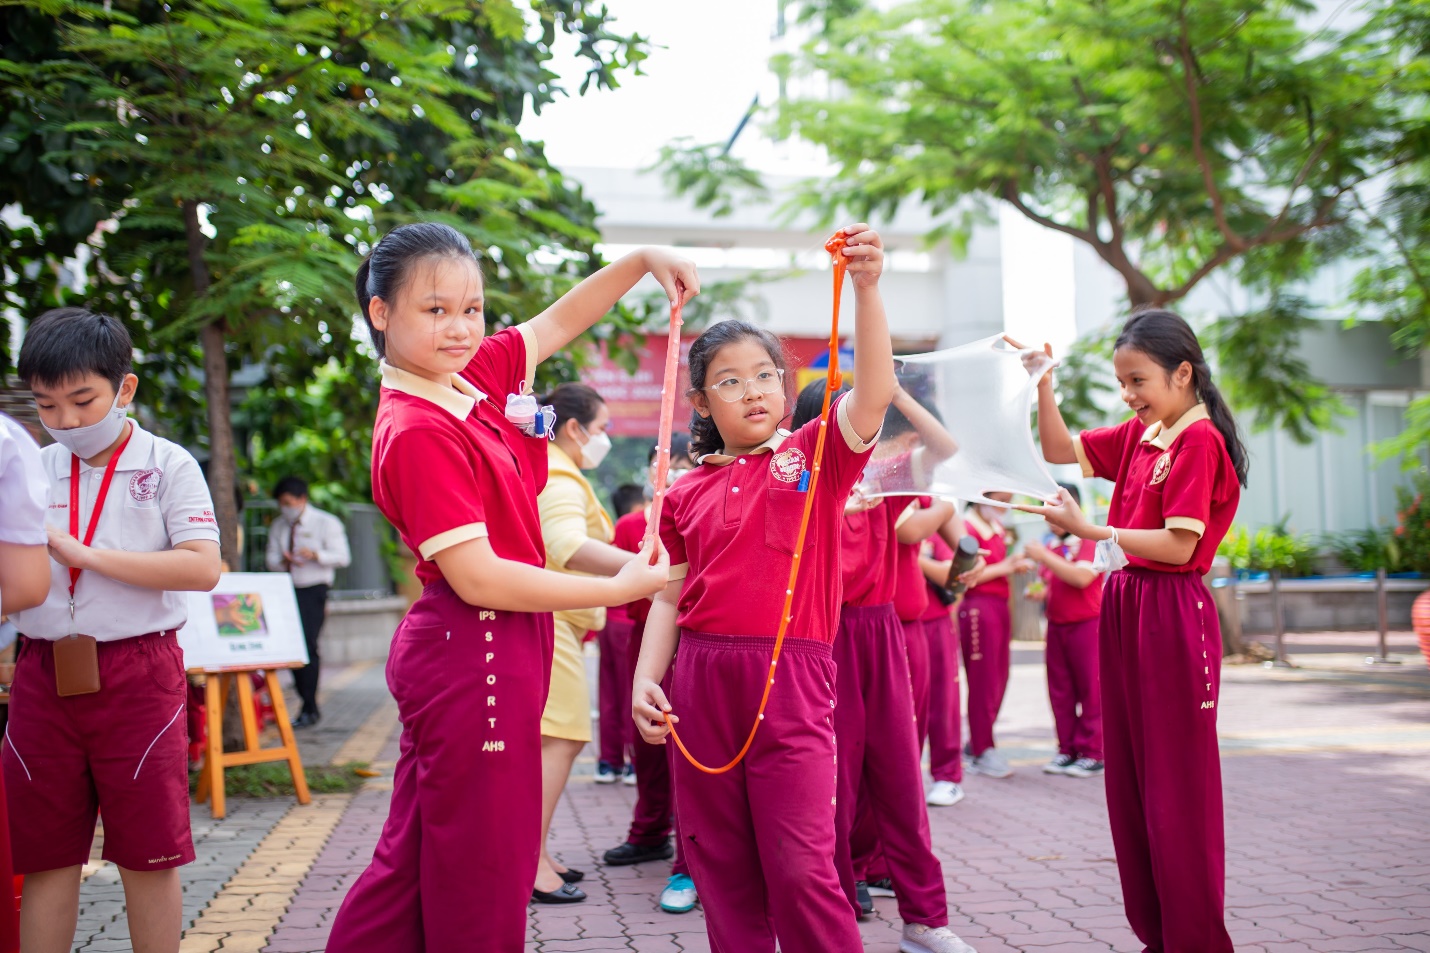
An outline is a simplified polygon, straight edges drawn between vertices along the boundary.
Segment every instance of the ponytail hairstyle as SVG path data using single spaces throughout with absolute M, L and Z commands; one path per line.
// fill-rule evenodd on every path
M 728 320 L 712 325 L 693 342 L 688 353 L 688 367 L 691 387 L 687 393 L 688 397 L 704 393 L 709 365 L 722 347 L 747 339 L 755 341 L 764 347 L 772 360 L 780 370 L 787 370 L 787 361 L 781 344 L 773 334 L 748 322 L 737 320 Z M 712 418 L 701 417 L 697 411 L 692 413 L 690 429 L 690 455 L 696 459 L 706 454 L 718 452 L 725 444 Z
M 798 430 L 810 421 L 820 417 L 823 409 L 823 403 L 827 382 L 823 380 L 809 382 L 798 394 L 793 417 L 790 425 L 792 430 Z M 831 397 L 831 406 L 834 399 L 852 389 L 848 384 L 843 384 Z
M 391 304 L 408 280 L 415 265 L 426 260 L 448 257 L 465 258 L 475 262 L 477 258 L 466 237 L 452 227 L 437 223 L 413 223 L 399 226 L 386 234 L 374 247 L 359 267 L 355 279 L 356 295 L 376 352 L 380 358 L 386 357 L 385 335 L 373 326 L 370 311 L 371 298 L 378 297 Z
M 1135 312 L 1125 325 L 1114 346 L 1114 350 L 1126 347 L 1145 353 L 1155 361 L 1170 375 L 1185 361 L 1192 368 L 1192 386 L 1197 397 L 1205 406 L 1211 421 L 1221 433 L 1240 484 L 1245 487 L 1248 481 L 1249 459 L 1234 418 L 1225 400 L 1214 383 L 1197 337 L 1185 320 L 1174 312 L 1158 309 L 1148 309 Z
M 559 385 L 545 396 L 538 399 L 539 404 L 551 405 L 556 415 L 555 429 L 559 430 L 567 421 L 573 419 L 584 428 L 588 428 L 595 419 L 604 401 L 598 392 L 590 386 L 580 383 L 567 382 Z

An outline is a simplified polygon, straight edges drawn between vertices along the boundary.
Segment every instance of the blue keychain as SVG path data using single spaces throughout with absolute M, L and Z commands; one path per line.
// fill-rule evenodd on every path
M 534 395 L 508 394 L 505 417 L 528 437 L 544 437 L 554 440 L 555 411 L 551 405 L 539 405 Z

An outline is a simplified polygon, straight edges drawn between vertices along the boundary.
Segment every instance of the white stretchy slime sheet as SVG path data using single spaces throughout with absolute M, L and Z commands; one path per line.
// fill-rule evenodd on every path
M 1051 500 L 1059 491 L 1033 439 L 1031 420 L 1038 380 L 1054 361 L 1041 351 L 1014 349 L 999 335 L 958 347 L 900 358 L 899 381 L 904 390 L 942 422 L 940 427 L 892 409 L 859 489 L 867 497 L 915 494 L 1004 505 L 986 496 L 998 491 Z

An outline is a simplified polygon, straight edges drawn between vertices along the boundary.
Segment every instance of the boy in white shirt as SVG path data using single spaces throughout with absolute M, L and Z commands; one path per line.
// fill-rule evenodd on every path
M 209 591 L 220 577 L 219 536 L 209 492 L 193 456 L 179 446 L 145 431 L 126 413 L 137 389 L 130 336 L 118 319 L 76 308 L 50 310 L 30 324 L 19 356 L 18 375 L 31 388 L 42 423 L 57 443 L 41 451 L 49 484 L 47 530 L 52 566 L 48 599 L 39 607 L 16 614 L 20 640 L 3 761 L 15 871 L 25 876 L 21 917 L 21 940 L 26 951 L 68 951 L 77 923 L 80 870 L 89 857 L 97 814 L 102 810 L 105 832 L 103 856 L 120 869 L 135 953 L 177 952 L 182 928 L 182 899 L 177 867 L 194 860 L 188 808 L 185 721 L 186 680 L 176 633 L 186 620 L 186 590 Z

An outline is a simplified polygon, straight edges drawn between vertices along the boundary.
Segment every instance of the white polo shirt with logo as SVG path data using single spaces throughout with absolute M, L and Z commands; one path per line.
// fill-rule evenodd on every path
M 93 548 L 159 553 L 191 540 L 220 540 L 210 492 L 196 461 L 185 448 L 146 431 L 131 417 L 132 434 L 122 453 L 92 543 Z M 50 594 L 42 606 L 14 614 L 13 620 L 21 633 L 32 638 L 56 640 L 72 634 L 87 634 L 103 642 L 183 627 L 187 617 L 187 593 L 136 587 L 110 579 L 88 569 L 82 573 L 76 586 L 74 620 L 69 609 L 69 569 L 52 560 Z M 72 453 L 57 443 L 41 450 L 42 462 L 49 482 L 46 524 L 70 533 L 70 486 Z M 105 469 L 92 467 L 80 461 L 80 539 L 84 538 Z

